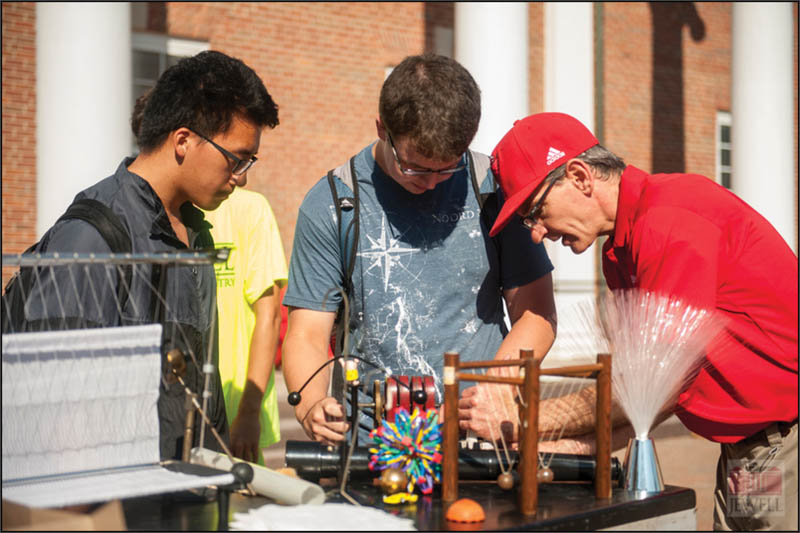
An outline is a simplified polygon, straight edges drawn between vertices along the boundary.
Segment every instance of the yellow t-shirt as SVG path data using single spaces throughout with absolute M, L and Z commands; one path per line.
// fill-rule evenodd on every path
M 238 188 L 214 211 L 205 212 L 206 219 L 214 226 L 211 230 L 216 248 L 227 247 L 232 248 L 227 262 L 215 265 L 219 318 L 219 370 L 222 382 L 229 425 L 234 421 L 247 378 L 250 342 L 255 324 L 255 314 L 251 305 L 268 289 L 274 285 L 277 290 L 286 285 L 288 272 L 278 227 L 267 199 L 259 193 Z M 260 417 L 261 430 L 260 447 L 266 447 L 280 440 L 279 417 L 273 372 L 266 387 Z

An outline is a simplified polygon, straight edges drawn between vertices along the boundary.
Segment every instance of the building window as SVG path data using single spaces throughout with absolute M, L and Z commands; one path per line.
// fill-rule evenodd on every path
M 195 55 L 200 52 L 209 49 L 209 44 L 206 42 L 172 38 L 164 35 L 141 33 L 132 33 L 133 93 L 133 102 L 147 90 L 153 87 L 161 73 L 167 68 L 175 64 L 181 58 Z
M 454 43 L 454 32 L 453 28 L 446 27 L 436 25 L 438 26 L 434 26 L 434 52 L 437 54 L 452 58 L 453 57 Z
M 731 112 L 717 111 L 716 146 L 716 181 L 720 184 L 729 189 L 731 188 Z

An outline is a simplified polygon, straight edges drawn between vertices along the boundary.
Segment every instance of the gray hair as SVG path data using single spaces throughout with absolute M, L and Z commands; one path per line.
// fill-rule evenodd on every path
M 576 157 L 589 165 L 598 172 L 600 180 L 610 180 L 618 177 L 621 173 L 625 169 L 626 165 L 622 159 L 599 144 L 590 148 L 577 156 Z M 557 181 L 563 179 L 566 173 L 566 162 L 549 173 L 544 181 Z

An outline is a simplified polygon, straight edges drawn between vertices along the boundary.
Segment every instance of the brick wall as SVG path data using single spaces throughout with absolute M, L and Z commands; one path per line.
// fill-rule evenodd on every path
M 529 111 L 532 114 L 545 111 L 544 106 L 544 6 L 542 2 L 528 3 L 529 31 Z
M 306 191 L 330 168 L 345 161 L 347 157 L 374 139 L 377 99 L 386 70 L 407 55 L 433 49 L 433 27 L 453 27 L 453 3 L 152 3 L 148 4 L 148 30 L 178 37 L 207 40 L 211 47 L 241 58 L 258 71 L 279 106 L 281 125 L 263 135 L 260 162 L 249 172 L 250 187 L 265 194 L 275 209 L 286 252 L 290 252 L 297 209 Z M 605 144 L 630 162 L 647 170 L 686 170 L 714 176 L 714 130 L 716 110 L 730 110 L 730 38 L 731 8 L 729 3 L 607 3 L 603 5 L 604 119 Z M 35 5 L 31 3 L 3 3 L 3 125 L 2 180 L 3 252 L 19 252 L 35 239 Z M 544 5 L 532 2 L 529 6 L 530 112 L 543 110 Z
M 35 3 L 9 3 L 3 2 L 2 7 L 2 246 L 3 253 L 21 252 L 35 241 L 36 192 L 35 69 Z M 11 272 L 3 269 L 2 281 L 3 287 Z
M 715 140 L 716 112 L 731 110 L 730 82 L 732 7 L 728 2 L 690 3 L 604 3 L 604 118 L 605 144 L 628 162 L 648 171 L 687 171 L 713 177 L 716 169 Z M 794 4 L 794 94 L 797 95 L 797 4 Z M 794 153 L 788 156 L 798 160 L 797 112 L 798 101 L 794 96 Z M 790 194 L 797 198 L 797 169 L 795 165 L 795 185 Z M 795 234 L 797 239 L 797 201 L 795 201 Z
M 172 36 L 208 40 L 211 47 L 242 59 L 259 74 L 279 107 L 280 126 L 263 135 L 259 163 L 248 173 L 249 187 L 266 195 L 275 211 L 286 252 L 290 253 L 297 211 L 306 191 L 331 168 L 345 162 L 348 157 L 376 138 L 375 122 L 379 92 L 388 66 L 394 66 L 406 56 L 423 52 L 427 46 L 424 5 L 416 3 L 167 3 L 164 15 L 166 32 Z M 452 5 L 449 23 L 452 27 Z
M 715 134 L 716 114 L 717 110 L 730 110 L 730 44 L 731 7 L 729 3 L 604 3 L 604 128 L 606 145 L 630 163 L 652 172 L 670 172 L 689 171 L 713 177 L 715 173 Z
M 684 70 L 684 142 L 685 166 L 687 171 L 714 177 L 716 169 L 716 114 L 718 110 L 731 111 L 730 71 L 731 53 L 731 25 L 732 9 L 730 3 L 708 3 L 698 2 L 694 4 L 705 31 L 702 39 L 697 40 L 692 37 L 689 29 L 683 26 Z

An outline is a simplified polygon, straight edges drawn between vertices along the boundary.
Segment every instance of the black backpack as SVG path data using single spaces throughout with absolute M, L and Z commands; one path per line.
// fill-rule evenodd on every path
M 117 215 L 107 206 L 98 200 L 83 198 L 74 201 L 57 221 L 72 219 L 82 220 L 94 226 L 114 253 L 119 254 L 130 253 L 132 249 L 131 237 Z M 39 267 L 22 267 L 12 277 L 5 287 L 2 298 L 2 333 L 10 333 L 54 329 L 52 322 L 34 324 L 26 321 L 24 310 L 26 299 L 32 288 L 35 281 L 34 269 Z M 118 300 L 122 309 L 127 301 L 132 277 L 132 265 L 126 265 L 122 267 L 124 282 L 119 283 L 117 289 Z M 31 254 L 39 248 L 42 240 L 27 249 L 23 254 Z

